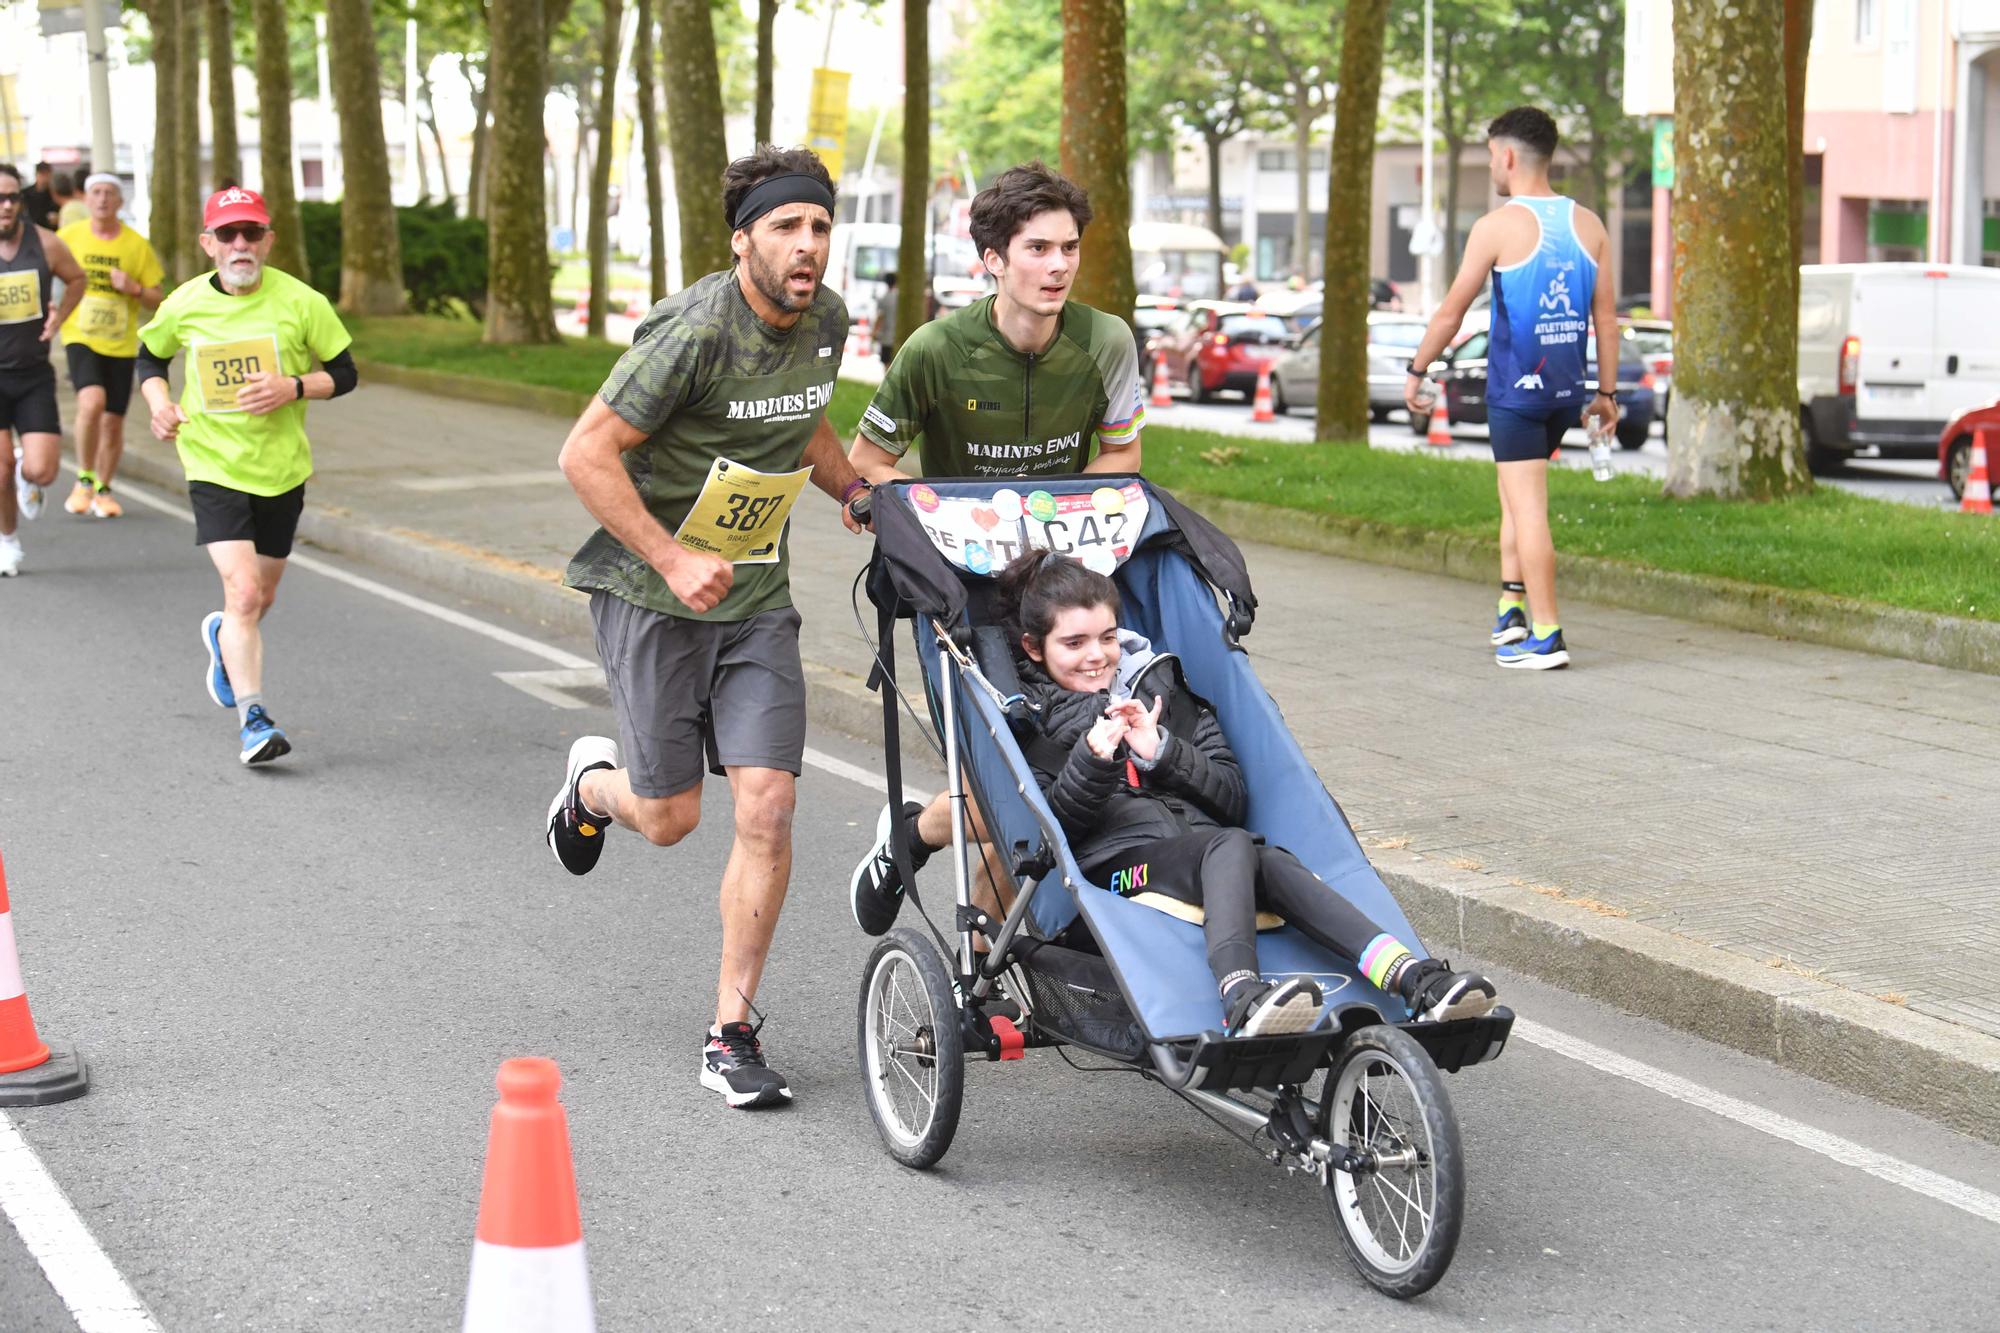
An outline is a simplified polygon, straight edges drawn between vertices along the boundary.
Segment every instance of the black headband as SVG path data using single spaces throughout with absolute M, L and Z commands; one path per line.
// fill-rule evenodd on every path
M 792 203 L 818 204 L 833 215 L 835 203 L 832 191 L 817 178 L 803 173 L 789 173 L 765 179 L 752 188 L 743 200 L 732 223 L 734 230 L 748 229 L 759 218 L 781 206 Z

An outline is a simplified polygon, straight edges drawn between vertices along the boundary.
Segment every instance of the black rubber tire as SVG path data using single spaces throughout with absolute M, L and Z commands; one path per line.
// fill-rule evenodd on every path
M 864 970 L 857 1019 L 857 1055 L 861 1065 L 864 1096 L 887 1151 L 903 1165 L 925 1170 L 941 1159 L 952 1143 L 962 1108 L 964 1081 L 964 1037 L 951 974 L 934 944 L 910 928 L 898 928 L 883 938 L 871 953 Z M 911 1125 L 885 1103 L 891 1070 L 876 1067 L 881 1044 L 871 1034 L 871 1001 L 879 984 L 886 985 L 888 979 L 913 973 L 930 1021 L 916 1023 L 915 1040 L 930 1047 L 930 1055 L 909 1057 L 920 1067 L 929 1064 L 937 1079 L 930 1114 L 921 1125 Z M 917 996 L 904 997 L 915 1005 Z
M 1201 371 L 1198 362 L 1190 362 L 1189 381 L 1192 400 L 1197 404 L 1205 405 L 1214 401 L 1214 393 L 1205 388 Z
M 1414 436 L 1421 439 L 1428 437 L 1430 417 L 1431 413 L 1417 413 L 1413 412 L 1408 414 L 1409 425 Z
M 1410 1299 L 1434 1287 L 1450 1266 L 1461 1231 L 1466 1190 L 1462 1148 L 1457 1121 L 1443 1078 L 1423 1048 L 1404 1031 L 1380 1023 L 1355 1030 L 1342 1046 L 1323 1083 L 1318 1132 L 1338 1147 L 1349 1140 L 1346 1124 L 1337 1137 L 1332 1124 L 1339 1083 L 1350 1066 L 1363 1062 L 1392 1065 L 1401 1071 L 1419 1106 L 1429 1143 L 1434 1193 L 1431 1228 L 1411 1261 L 1391 1268 L 1369 1255 L 1356 1235 L 1367 1226 L 1359 1216 L 1349 1217 L 1336 1190 L 1344 1174 L 1329 1168 L 1325 1194 L 1350 1262 L 1371 1285 L 1395 1299 Z
M 1622 421 L 1617 425 L 1615 432 L 1620 447 L 1627 451 L 1634 451 L 1644 448 L 1650 433 L 1650 422 L 1643 426 L 1638 426 Z
M 1271 378 L 1272 398 L 1272 406 L 1274 415 L 1280 417 L 1288 416 L 1290 410 L 1290 406 L 1284 394 L 1282 383 L 1274 374 Z
M 1971 437 L 1962 435 L 1953 439 L 1946 454 L 1946 482 L 1951 491 L 1955 501 L 1963 500 L 1964 486 L 1970 472 Z M 1989 457 L 1989 471 L 1994 460 Z
M 1370 407 L 1370 418 L 1372 423 L 1380 424 L 1388 421 L 1391 409 L 1378 407 Z

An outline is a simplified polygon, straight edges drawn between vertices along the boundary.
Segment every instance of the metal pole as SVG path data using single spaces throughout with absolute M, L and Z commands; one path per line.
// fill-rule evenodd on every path
M 414 204 L 422 187 L 418 169 L 418 123 L 417 102 L 419 79 L 418 60 L 417 25 L 413 3 L 407 8 L 405 29 L 406 45 L 404 103 L 404 124 L 403 191 L 407 203 Z
M 1951 45 L 1951 25 L 1941 13 L 1933 98 L 1933 162 L 1931 196 L 1927 223 L 1929 259 L 1932 263 L 1948 262 L 1948 213 L 1945 201 L 1946 178 L 1943 158 L 1944 144 L 1944 110 L 1951 71 L 1949 56 Z M 1976 256 L 1971 262 L 1978 263 Z
M 1425 0 L 1424 25 L 1424 78 L 1420 175 L 1421 185 L 1421 209 L 1419 230 L 1427 233 L 1431 230 L 1435 203 L 1434 164 L 1434 110 L 1435 75 L 1433 59 L 1433 0 Z M 1437 305 L 1437 256 L 1431 246 L 1419 257 L 1421 313 L 1428 317 Z
M 330 86 L 329 61 L 326 32 L 326 14 L 322 12 L 314 17 L 317 60 L 318 104 L 321 125 L 320 130 L 322 169 L 322 201 L 334 201 L 340 197 L 342 180 Z
M 828 6 L 826 30 L 820 64 L 822 68 L 830 67 L 830 57 L 835 21 L 839 6 L 839 0 L 831 0 Z
M 862 174 L 864 192 L 860 195 L 857 211 L 857 222 L 868 222 L 874 191 L 874 170 L 887 108 L 885 104 L 879 107 L 865 156 Z
M 108 59 L 103 20 L 103 0 L 82 0 L 88 67 L 88 79 L 92 124 L 92 159 L 95 171 L 116 172 L 115 146 L 111 121 L 111 104 L 108 74 Z

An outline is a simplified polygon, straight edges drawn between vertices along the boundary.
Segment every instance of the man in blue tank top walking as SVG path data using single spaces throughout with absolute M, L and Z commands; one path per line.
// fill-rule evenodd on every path
M 1552 190 L 1547 173 L 1559 137 L 1553 119 L 1540 109 L 1525 106 L 1506 111 L 1488 126 L 1492 180 L 1507 203 L 1478 220 L 1467 239 L 1461 268 L 1407 368 L 1406 403 L 1415 414 L 1424 373 L 1457 333 L 1467 309 L 1491 276 L 1493 284 L 1487 390 L 1490 437 L 1498 474 L 1502 591 L 1491 639 L 1500 667 L 1540 670 L 1569 665 L 1555 598 L 1555 550 L 1547 518 L 1547 468 L 1564 434 L 1588 414 L 1609 431 L 1618 417 L 1614 392 L 1591 385 L 1585 341 L 1594 322 L 1599 366 L 1608 367 L 1615 385 L 1619 340 L 1607 229 L 1595 214 Z

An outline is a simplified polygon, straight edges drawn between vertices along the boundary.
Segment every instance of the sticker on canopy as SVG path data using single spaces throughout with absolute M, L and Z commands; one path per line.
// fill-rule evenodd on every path
M 1072 555 L 1094 571 L 1109 575 L 1128 558 L 1147 520 L 1150 504 L 1142 483 L 1133 481 L 1121 488 L 1101 487 L 1094 492 L 1057 495 L 1038 489 L 1025 497 L 1006 488 L 984 497 L 940 495 L 930 487 L 911 487 L 911 496 L 919 522 L 934 546 L 949 562 L 977 576 L 997 573 L 1026 550 L 1049 550 Z

